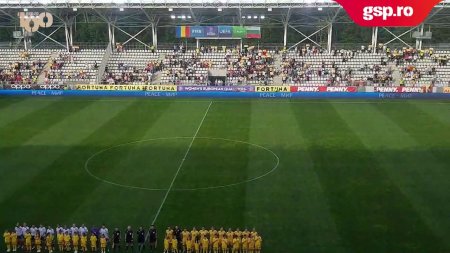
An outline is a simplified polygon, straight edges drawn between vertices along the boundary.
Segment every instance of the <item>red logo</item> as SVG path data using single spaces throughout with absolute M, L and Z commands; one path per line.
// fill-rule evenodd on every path
M 434 6 L 435 6 L 442 0 L 334 0 L 343 6 L 343 7 L 354 22 L 361 26 L 374 27 L 404 27 L 406 26 L 411 27 L 416 26 L 423 22 L 429 14 Z

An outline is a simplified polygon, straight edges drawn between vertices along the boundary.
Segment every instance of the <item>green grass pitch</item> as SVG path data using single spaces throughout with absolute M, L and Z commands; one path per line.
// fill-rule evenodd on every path
M 263 235 L 263 253 L 302 252 L 450 252 L 450 102 L 443 101 L 410 100 L 406 101 L 320 100 L 211 100 L 76 98 L 0 98 L 0 229 L 12 228 L 17 221 L 32 224 L 107 224 L 109 228 L 142 225 L 149 226 L 154 219 L 161 235 L 167 225 L 255 228 Z M 6 251 L 2 243 L 1 252 Z

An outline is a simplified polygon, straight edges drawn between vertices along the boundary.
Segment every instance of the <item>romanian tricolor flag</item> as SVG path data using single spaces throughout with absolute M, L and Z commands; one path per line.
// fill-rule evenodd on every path
M 190 26 L 180 26 L 176 27 L 176 37 L 179 38 L 190 38 L 191 36 L 190 30 Z

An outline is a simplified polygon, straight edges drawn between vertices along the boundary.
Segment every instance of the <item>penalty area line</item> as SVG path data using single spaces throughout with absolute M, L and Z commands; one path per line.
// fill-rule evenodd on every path
M 158 210 L 151 224 L 155 224 L 156 220 L 157 220 L 164 205 L 170 192 L 172 189 L 177 177 L 186 159 L 195 140 L 198 134 L 199 130 L 200 130 L 213 102 L 212 100 L 209 104 L 207 109 L 194 135 L 182 160 L 174 176 L 168 189 L 167 190 L 162 202 L 158 209 Z

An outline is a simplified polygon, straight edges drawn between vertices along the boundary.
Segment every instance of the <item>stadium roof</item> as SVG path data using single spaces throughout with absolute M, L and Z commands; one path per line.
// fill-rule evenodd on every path
M 266 8 L 270 7 L 275 8 L 288 8 L 317 7 L 339 7 L 339 4 L 331 0 L 298 0 L 294 1 L 290 0 L 0 0 L 0 8 L 34 8 L 74 8 L 112 8 L 117 7 L 140 8 L 166 8 L 170 7 L 179 8 L 204 8 L 214 7 L 249 8 L 253 8 L 262 7 Z M 444 0 L 438 5 L 447 7 L 450 0 Z
M 0 9 L 35 8 L 53 9 L 58 8 L 220 8 L 297 8 L 320 7 L 329 7 L 336 8 L 341 6 L 333 0 L 298 0 L 294 1 L 290 0 L 0 0 Z M 439 7 L 449 7 L 450 0 L 445 0 L 436 6 Z
M 48 8 L 67 7 L 89 8 L 93 7 L 102 8 L 120 7 L 123 6 L 133 8 L 140 8 L 144 7 L 153 8 L 178 7 L 178 8 L 193 7 L 201 8 L 204 7 L 238 7 L 242 8 L 263 7 L 283 8 L 296 7 L 340 7 L 336 2 L 329 0 L 300 0 L 296 1 L 284 0 L 206 0 L 31 0 L 0 0 L 0 8 L 31 7 L 44 7 Z

